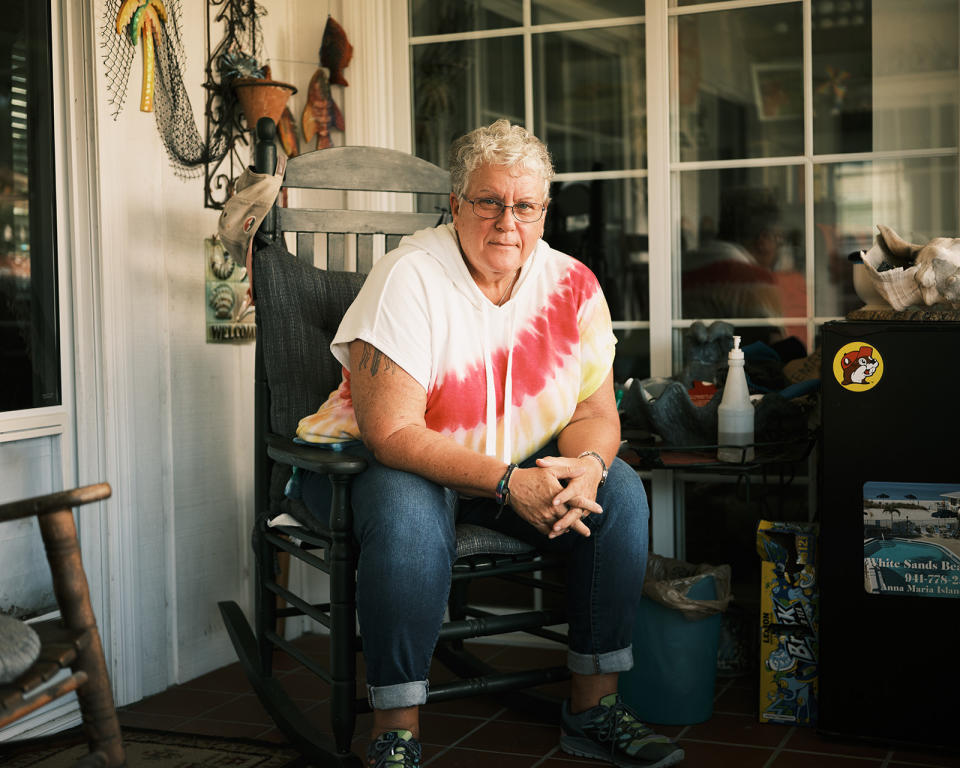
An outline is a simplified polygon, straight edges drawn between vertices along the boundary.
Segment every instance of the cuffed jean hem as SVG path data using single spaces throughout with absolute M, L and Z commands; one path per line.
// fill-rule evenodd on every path
M 626 672 L 632 668 L 634 664 L 632 645 L 626 648 L 601 654 L 580 654 L 568 650 L 567 663 L 569 670 L 575 674 L 588 675 Z
M 416 681 L 376 687 L 368 685 L 368 700 L 372 708 L 380 710 L 402 708 L 426 704 L 429 685 L 427 681 Z

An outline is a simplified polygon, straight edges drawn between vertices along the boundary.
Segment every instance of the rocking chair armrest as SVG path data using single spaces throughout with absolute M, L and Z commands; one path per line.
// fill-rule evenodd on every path
M 87 504 L 103 500 L 111 496 L 112 490 L 108 483 L 101 483 L 10 502 L 0 505 L 0 522 L 41 515 L 66 509 L 70 509 Z
M 364 459 L 343 452 L 308 444 L 295 442 L 291 439 L 274 433 L 267 433 L 266 438 L 268 455 L 276 462 L 290 466 L 294 466 L 320 474 L 360 474 L 368 465 Z

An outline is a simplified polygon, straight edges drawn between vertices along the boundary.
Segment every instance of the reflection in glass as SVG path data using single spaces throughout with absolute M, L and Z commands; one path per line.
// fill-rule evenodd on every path
M 806 317 L 806 289 L 804 260 L 802 171 L 797 166 L 684 172 L 676 175 L 680 202 L 680 317 L 691 319 L 727 319 L 736 325 L 736 319 L 770 319 L 766 322 L 739 329 L 745 345 L 755 340 L 772 343 L 794 335 L 806 344 L 805 326 L 785 326 L 780 317 Z
M 873 0 L 873 117 L 874 151 L 951 147 L 957 146 L 958 118 L 958 49 L 957 45 L 958 3 L 954 0 L 916 0 L 907 4 L 896 0 Z
M 639 16 L 644 14 L 644 0 L 595 0 L 591 2 L 559 3 L 554 0 L 532 0 L 532 18 L 533 24 L 542 24 L 589 20 L 605 18 Z
M 820 317 L 841 316 L 863 305 L 853 291 L 852 266 L 847 256 L 852 252 L 869 249 L 873 243 L 878 223 L 890 226 L 908 241 L 921 244 L 937 236 L 956 236 L 960 229 L 957 157 L 921 158 L 883 161 L 818 165 L 814 170 L 815 207 L 814 212 L 816 239 L 814 244 L 815 272 L 815 312 Z
M 678 156 L 681 161 L 690 161 L 800 155 L 803 151 L 802 19 L 800 2 L 684 15 L 677 18 L 678 58 L 672 65 L 678 80 L 676 139 Z
M 4 23 L 0 32 L 0 228 L 0 412 L 56 405 L 61 402 L 53 187 L 51 79 L 48 4 L 23 1 L 2 3 Z
M 586 264 L 597 276 L 608 302 L 613 320 L 649 320 L 649 301 L 646 181 L 639 179 L 607 180 L 557 182 L 552 185 L 551 201 L 546 213 L 544 239 L 553 248 L 571 255 Z
M 535 132 L 550 148 L 558 172 L 567 172 L 639 168 L 645 166 L 645 73 L 644 28 L 640 25 L 533 35 L 534 82 L 536 125 Z
M 614 378 L 616 382 L 622 384 L 631 378 L 641 380 L 650 377 L 650 351 L 649 331 L 645 329 L 618 329 L 613 332 L 617 338 L 616 353 L 614 361 Z
M 496 29 L 518 26 L 522 23 L 522 0 L 410 0 L 410 24 L 411 36 L 446 34 L 479 30 Z
M 873 17 L 870 0 L 849 0 L 843 4 L 832 0 L 813 0 L 811 4 L 814 153 L 819 154 L 872 151 L 873 147 Z
M 522 36 L 418 45 L 413 47 L 413 88 L 415 123 L 415 154 L 443 167 L 447 166 L 447 152 L 452 141 L 467 131 L 503 117 L 522 125 L 524 112 Z

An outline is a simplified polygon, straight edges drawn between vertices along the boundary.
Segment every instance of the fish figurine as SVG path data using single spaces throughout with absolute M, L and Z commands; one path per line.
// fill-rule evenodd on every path
M 285 107 L 277 126 L 277 130 L 280 141 L 284 151 L 289 158 L 296 157 L 299 153 L 299 140 L 294 117 L 289 107 Z
M 329 68 L 330 75 L 329 80 L 331 84 L 347 86 L 347 82 L 343 75 L 343 71 L 350 63 L 353 53 L 353 46 L 348 40 L 343 27 L 329 15 L 323 33 L 320 51 L 320 65 Z
M 318 68 L 311 79 L 308 89 L 306 102 L 302 115 L 302 125 L 304 138 L 308 142 L 316 136 L 316 149 L 322 149 L 332 146 L 330 131 L 334 129 L 343 131 L 345 126 L 343 114 L 332 98 L 330 87 L 326 74 L 322 68 Z

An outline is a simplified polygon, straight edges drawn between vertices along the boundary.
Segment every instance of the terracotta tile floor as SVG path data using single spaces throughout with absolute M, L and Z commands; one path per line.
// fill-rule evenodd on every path
M 902 768 L 909 766 L 960 768 L 960 756 L 825 740 L 810 728 L 758 723 L 756 681 L 750 676 L 717 679 L 714 714 L 708 722 L 687 726 L 664 726 L 656 729 L 678 741 L 687 753 L 683 765 L 692 768 Z M 586 768 L 604 764 L 567 755 L 559 749 L 557 727 L 545 718 L 532 718 L 506 708 L 492 696 L 479 697 L 424 706 L 421 718 L 425 766 L 432 768 Z M 128 726 L 286 742 L 251 690 L 237 662 L 119 710 L 121 723 Z M 308 673 L 297 671 L 287 657 L 278 656 L 276 667 L 289 694 L 320 727 L 326 727 L 328 708 L 325 686 Z M 523 667 L 533 653 L 542 661 L 551 654 L 562 664 L 562 650 L 485 645 L 475 647 L 493 663 L 504 668 Z M 359 754 L 366 754 L 370 714 L 359 717 L 353 749 Z M 325 650 L 325 638 L 309 634 L 296 642 L 306 651 L 319 652 Z M 565 684 L 550 687 L 562 696 Z M 435 680 L 444 674 L 437 670 Z

